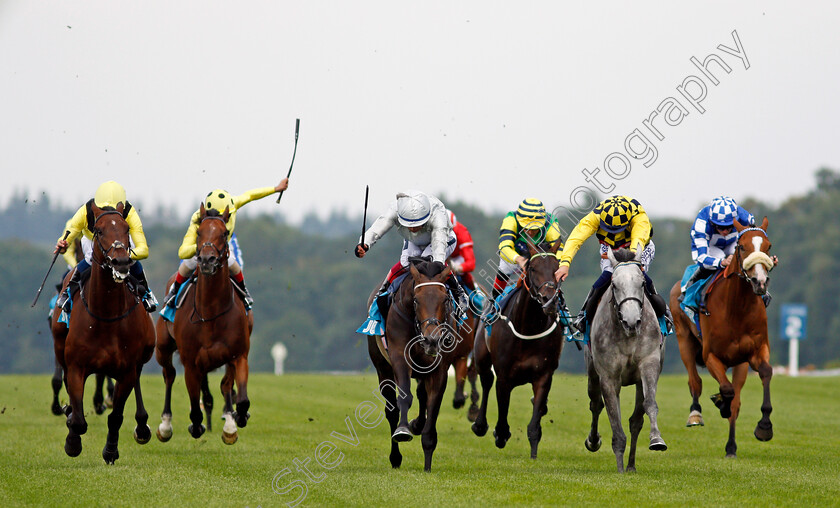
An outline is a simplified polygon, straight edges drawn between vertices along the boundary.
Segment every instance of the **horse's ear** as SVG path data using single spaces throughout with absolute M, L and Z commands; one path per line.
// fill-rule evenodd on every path
M 736 230 L 739 234 L 742 230 L 747 228 L 747 226 L 741 224 L 739 220 L 737 218 L 733 221 L 733 225 Z
M 229 207 L 230 206 L 226 206 L 222 215 L 222 217 L 225 223 L 227 223 L 230 216 Z
M 634 258 L 635 261 L 640 262 L 643 254 L 643 250 L 644 250 L 640 244 L 638 244 Z
M 441 272 L 437 278 L 438 279 L 442 281 L 447 281 L 451 274 L 451 267 L 447 265 L 445 269 Z
M 527 242 L 526 240 L 526 243 L 530 256 L 532 256 L 537 253 L 537 247 L 533 241 L 532 240 L 531 242 L 529 237 Z
M 551 253 L 556 254 L 559 250 L 562 244 L 562 241 L 559 237 L 555 242 L 555 244 L 550 248 Z
M 206 217 L 206 211 L 203 201 L 200 205 L 199 212 L 200 219 L 202 219 Z
M 118 213 L 125 219 L 126 216 L 124 203 L 120 202 L 119 202 L 115 208 Z
M 97 217 L 102 213 L 102 209 L 98 207 L 94 201 L 91 201 L 91 206 L 90 208 L 92 213 L 94 217 Z
M 765 216 L 763 220 L 761 225 L 761 229 L 765 231 L 766 233 L 769 222 L 767 216 Z
M 409 270 L 412 277 L 415 282 L 419 281 L 420 277 L 420 273 L 418 269 L 416 267 L 414 263 L 409 263 Z
M 607 250 L 607 257 L 610 263 L 613 267 L 618 264 L 612 249 L 608 245 Z

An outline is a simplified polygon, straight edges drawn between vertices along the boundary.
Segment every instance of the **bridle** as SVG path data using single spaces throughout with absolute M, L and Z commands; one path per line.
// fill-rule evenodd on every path
M 527 283 L 531 277 L 530 272 L 531 266 L 531 262 L 534 258 L 543 257 L 556 257 L 555 253 L 547 252 L 539 252 L 532 255 L 527 262 L 523 279 L 523 284 L 526 288 L 530 297 L 542 306 L 543 310 L 549 307 L 556 302 L 559 296 L 559 287 L 554 280 L 550 279 L 535 287 Z M 545 287 L 553 291 L 550 299 L 544 303 L 542 302 L 540 292 Z
M 445 283 L 434 281 L 429 282 L 425 282 L 414 285 L 413 292 L 414 297 L 413 301 L 414 307 L 414 322 L 417 332 L 423 335 L 423 325 L 429 325 L 438 327 L 443 323 L 436 317 L 428 318 L 422 321 L 418 321 L 416 309 L 417 309 L 417 301 L 416 296 L 417 288 L 428 286 L 439 286 L 443 287 L 445 293 L 448 289 Z M 445 314 L 449 314 L 451 305 L 448 294 L 447 293 L 445 303 Z
M 739 277 L 750 282 L 754 280 L 747 272 L 749 268 L 745 268 L 744 264 L 749 260 L 750 256 L 756 255 L 755 262 L 749 267 L 751 268 L 756 264 L 763 264 L 767 270 L 766 283 L 769 284 L 770 278 L 769 273 L 773 268 L 772 260 L 769 255 L 762 251 L 757 251 L 749 255 L 746 259 L 742 258 L 742 252 L 745 248 L 740 244 L 741 234 L 752 231 L 759 231 L 769 242 L 769 238 L 765 230 L 759 227 L 749 227 L 738 232 L 736 252 L 736 259 L 739 269 Z
M 621 311 L 621 306 L 626 302 L 634 301 L 638 303 L 642 312 L 644 309 L 644 301 L 636 296 L 628 296 L 620 301 L 617 300 L 615 292 L 615 286 L 611 281 L 611 299 L 612 305 L 620 321 L 623 321 L 623 317 Z M 623 262 L 616 264 L 613 268 L 613 274 L 620 267 L 633 265 L 638 266 L 641 271 L 642 269 L 642 263 L 639 261 L 631 261 Z M 642 288 L 642 292 L 644 295 L 644 279 L 641 286 Z
M 201 246 L 197 248 L 197 253 L 202 251 L 206 247 L 210 247 L 216 252 L 216 261 L 211 266 L 213 274 L 220 268 L 223 262 L 227 262 L 229 255 L 229 244 L 227 241 L 227 225 L 222 217 L 213 215 L 208 215 L 201 219 L 200 225 L 207 220 L 217 220 L 221 222 L 223 226 L 223 237 L 225 238 L 224 245 L 221 249 L 215 244 L 211 242 L 204 242 Z
M 102 229 L 96 226 L 100 219 L 108 215 L 119 215 L 122 219 L 122 214 L 115 210 L 106 210 L 95 219 L 92 230 L 93 240 L 104 258 L 100 260 L 92 256 L 92 260 L 103 269 L 111 269 L 120 282 L 126 278 L 127 274 L 123 275 L 114 268 L 113 261 L 116 259 L 109 254 L 113 251 L 123 249 L 127 250 L 130 255 L 131 249 L 119 240 L 115 240 L 107 249 L 103 246 L 101 238 L 103 234 Z

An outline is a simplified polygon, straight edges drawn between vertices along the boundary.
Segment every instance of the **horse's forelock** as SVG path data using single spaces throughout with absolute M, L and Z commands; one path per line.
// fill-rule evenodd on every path
M 421 261 L 423 262 L 416 263 L 415 266 L 420 273 L 425 276 L 429 278 L 435 277 L 440 274 L 444 270 L 446 265 L 439 263 L 432 262 L 428 261 Z
M 624 248 L 620 248 L 622 249 L 614 250 L 613 253 L 617 262 L 621 263 L 622 262 L 627 262 L 635 260 L 635 255 L 631 250 Z

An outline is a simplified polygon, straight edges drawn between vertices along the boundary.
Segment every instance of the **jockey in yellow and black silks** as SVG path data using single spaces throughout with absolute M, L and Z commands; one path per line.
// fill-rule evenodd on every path
M 81 206 L 65 226 L 65 234 L 57 242 L 54 252 L 62 253 L 69 266 L 76 265 L 67 290 L 60 295 L 55 305 L 69 312 L 73 293 L 78 291 L 82 273 L 90 269 L 93 249 L 93 234 L 89 228 L 92 221 L 91 205 L 95 203 L 97 207 L 109 210 L 115 209 L 121 202 L 124 207 L 124 216 L 128 225 L 131 244 L 130 255 L 132 261 L 129 272 L 137 281 L 143 289 L 139 295 L 143 300 L 144 308 L 149 312 L 154 312 L 158 303 L 146 279 L 140 260 L 148 257 L 149 250 L 139 215 L 134 207 L 127 201 L 125 189 L 116 181 L 107 181 L 99 186 L 93 199 Z M 76 264 L 74 250 L 68 249 L 80 236 L 84 259 Z
M 228 265 L 231 278 L 240 290 L 247 310 L 252 308 L 254 302 L 245 284 L 238 244 L 234 232 L 237 210 L 248 203 L 288 189 L 289 179 L 285 177 L 277 186 L 252 189 L 242 194 L 234 196 L 224 189 L 216 189 L 207 194 L 203 203 L 205 210 L 214 210 L 221 214 L 227 208 L 229 212 L 229 217 L 226 225 L 230 250 Z M 190 223 L 178 251 L 178 255 L 182 260 L 179 266 L 175 281 L 164 298 L 164 305 L 172 306 L 179 289 L 195 270 L 197 265 L 196 250 L 197 233 L 200 222 L 200 210 L 196 210 L 190 219 Z
M 642 251 L 641 262 L 646 284 L 646 292 L 658 317 L 665 315 L 667 311 L 664 299 L 657 294 L 653 283 L 647 273 L 650 265 L 655 256 L 655 245 L 652 240 L 653 230 L 649 218 L 641 204 L 637 200 L 624 196 L 612 196 L 599 203 L 590 213 L 583 217 L 569 235 L 560 257 L 560 266 L 554 276 L 558 282 L 566 279 L 573 259 L 583 242 L 594 234 L 600 243 L 601 264 L 602 274 L 594 283 L 574 324 L 583 332 L 586 322 L 591 319 L 603 294 L 608 286 L 612 275 L 612 268 L 607 257 L 607 249 L 627 248 L 633 252 Z
M 499 248 L 500 259 L 499 266 L 493 287 L 493 298 L 499 296 L 504 290 L 512 275 L 520 273 L 524 268 L 529 255 L 528 244 L 537 245 L 546 242 L 553 247 L 560 241 L 560 247 L 556 253 L 559 258 L 563 243 L 557 218 L 546 212 L 543 202 L 535 198 L 527 198 L 521 202 L 517 210 L 509 212 L 504 218 L 500 229 Z

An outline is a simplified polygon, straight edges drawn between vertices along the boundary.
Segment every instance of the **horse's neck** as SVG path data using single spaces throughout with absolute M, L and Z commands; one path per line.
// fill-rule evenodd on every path
M 98 315 L 108 316 L 111 314 L 117 314 L 123 312 L 130 304 L 127 291 L 124 283 L 118 283 L 113 278 L 112 272 L 110 268 L 104 268 L 95 261 L 90 269 L 90 276 L 87 282 L 82 289 L 87 305 L 92 309 L 96 309 Z
M 752 285 L 745 279 L 738 275 L 723 279 L 720 283 L 720 297 L 724 298 L 726 313 L 732 315 L 739 315 L 744 313 L 748 309 L 763 303 L 758 295 L 756 295 L 752 289 Z
M 521 328 L 524 333 L 528 333 L 532 330 L 542 330 L 545 326 L 549 319 L 543 310 L 541 306 L 530 294 L 527 287 L 523 286 L 516 296 L 516 300 L 511 305 L 512 309 L 511 316 L 515 318 L 517 326 Z
M 212 310 L 226 307 L 229 303 L 229 299 L 233 297 L 232 281 L 231 281 L 227 263 L 223 262 L 222 266 L 212 275 L 203 275 L 199 269 L 196 281 L 195 295 L 196 306 L 202 309 Z

